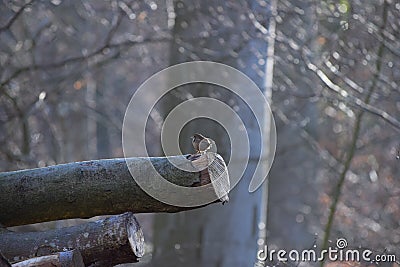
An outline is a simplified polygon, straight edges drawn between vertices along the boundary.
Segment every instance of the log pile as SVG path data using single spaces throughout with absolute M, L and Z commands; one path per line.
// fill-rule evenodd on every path
M 131 176 L 148 177 L 150 168 L 154 168 L 164 178 L 174 184 L 187 187 L 202 186 L 205 179 L 210 182 L 207 170 L 195 172 L 184 171 L 171 164 L 171 160 L 180 167 L 192 163 L 188 156 L 174 156 L 176 157 L 113 159 L 72 163 L 28 170 L 0 173 L 0 267 L 40 267 L 55 266 L 70 267 L 93 266 L 112 266 L 124 263 L 137 262 L 144 254 L 144 239 L 142 230 L 133 213 L 154 212 L 177 212 L 200 207 L 179 207 L 166 204 L 146 194 Z M 100 215 L 109 215 L 104 219 L 63 228 L 39 232 L 10 232 L 7 227 L 65 219 L 88 218 Z M 129 165 L 136 166 L 128 170 Z

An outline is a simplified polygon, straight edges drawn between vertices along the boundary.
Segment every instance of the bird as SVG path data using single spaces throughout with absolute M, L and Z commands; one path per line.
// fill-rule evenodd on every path
M 200 134 L 196 133 L 191 137 L 192 141 L 192 144 L 194 148 L 196 151 L 196 153 L 201 154 L 211 149 L 212 145 L 212 140 Z
M 200 134 L 196 133 L 191 137 L 192 141 L 192 144 L 196 152 L 191 158 L 194 164 L 199 168 L 204 167 L 200 172 L 200 180 L 199 185 L 204 185 L 212 183 L 214 190 L 220 201 L 224 204 L 229 201 L 228 193 L 230 190 L 230 184 L 227 166 L 226 165 L 222 157 L 216 153 L 217 149 L 215 142 L 210 138 L 208 138 Z

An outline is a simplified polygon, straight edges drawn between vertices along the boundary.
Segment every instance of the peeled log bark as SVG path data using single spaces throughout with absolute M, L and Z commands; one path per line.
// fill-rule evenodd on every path
M 26 233 L 4 232 L 0 234 L 0 248 L 5 258 L 12 263 L 40 256 L 47 255 L 62 251 L 77 249 L 81 253 L 85 266 L 93 265 L 96 266 L 112 266 L 123 263 L 136 262 L 144 253 L 144 240 L 142 231 L 132 212 L 85 224 L 43 232 L 30 232 Z
M 60 252 L 56 254 L 52 255 L 45 256 L 33 258 L 20 262 L 13 264 L 12 267 L 33 267 L 31 266 L 40 267 L 85 267 L 83 261 L 81 254 L 78 250 L 71 250 L 73 251 Z
M 135 165 L 135 174 L 147 177 L 152 164 L 158 172 L 166 179 L 175 184 L 188 187 L 199 182 L 199 173 L 182 171 L 171 164 L 164 156 L 163 158 L 137 158 L 121 159 L 96 160 L 58 165 L 42 168 L 0 173 L 0 223 L 7 227 L 55 220 L 75 218 L 88 218 L 99 215 L 110 214 L 119 214 L 129 211 L 136 213 L 153 212 L 176 212 L 186 210 L 190 208 L 177 207 L 165 204 L 151 197 L 142 190 L 132 177 L 127 167 L 126 163 Z M 173 161 L 187 164 L 188 160 L 183 156 L 175 156 Z

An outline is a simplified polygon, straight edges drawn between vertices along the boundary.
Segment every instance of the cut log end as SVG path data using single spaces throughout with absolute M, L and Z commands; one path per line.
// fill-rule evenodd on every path
M 134 216 L 133 215 L 128 218 L 127 224 L 128 240 L 132 249 L 132 250 L 136 256 L 137 257 L 139 258 L 143 256 L 145 252 L 144 245 L 144 243 L 145 245 L 143 232 L 138 222 Z

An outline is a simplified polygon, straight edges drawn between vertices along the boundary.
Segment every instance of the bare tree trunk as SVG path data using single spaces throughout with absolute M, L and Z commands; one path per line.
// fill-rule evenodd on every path
M 230 202 L 223 207 L 207 208 L 197 211 L 190 211 L 179 214 L 156 214 L 153 263 L 155 267 L 162 263 L 165 266 L 216 266 L 220 267 L 235 266 L 250 266 L 254 264 L 257 250 L 258 224 L 261 214 L 262 191 L 258 190 L 252 193 L 248 193 L 249 179 L 257 163 L 257 158 L 261 144 L 257 127 L 246 105 L 232 93 L 227 92 L 221 89 L 202 84 L 186 86 L 180 91 L 176 91 L 175 95 L 182 96 L 192 94 L 196 97 L 201 96 L 219 95 L 218 99 L 226 103 L 233 102 L 243 120 L 248 127 L 251 143 L 250 162 L 242 180 L 233 190 L 230 195 Z M 263 80 L 253 68 L 258 65 L 258 59 L 254 51 L 266 52 L 266 40 L 240 39 L 250 32 L 244 33 L 244 22 L 240 20 L 241 15 L 247 18 L 246 7 L 235 10 L 235 5 L 222 1 L 203 1 L 195 1 L 175 2 L 176 21 L 173 31 L 175 41 L 172 45 L 171 58 L 171 65 L 195 59 L 204 60 L 212 60 L 225 63 L 231 66 L 239 66 L 239 61 L 243 63 L 242 70 L 263 89 Z M 181 135 L 185 138 L 196 132 L 201 133 L 214 139 L 218 148 L 218 152 L 225 158 L 229 158 L 229 138 L 222 128 L 204 119 L 199 119 L 181 131 Z M 233 24 L 233 28 L 226 27 L 223 23 L 219 24 L 207 24 L 217 21 L 217 16 L 210 18 L 214 11 Z M 212 32 L 207 38 L 199 38 L 198 32 Z M 207 51 L 219 51 L 220 56 L 210 56 Z M 179 102 L 172 103 L 168 102 L 166 111 Z M 262 7 L 267 13 L 269 8 Z M 231 144 L 238 147 L 243 144 Z M 249 1 L 256 6 L 256 1 Z M 230 55 L 227 51 L 233 51 Z M 263 67 L 259 68 L 263 73 Z
M 304 121 L 310 120 L 304 129 L 312 136 L 317 139 L 318 131 L 317 125 L 319 110 L 315 102 L 300 98 L 294 98 L 294 110 L 289 110 L 285 103 L 288 99 L 288 92 L 278 90 L 274 93 L 273 101 L 277 110 L 276 120 L 279 139 L 275 161 L 271 171 L 268 217 L 268 246 L 275 246 L 279 249 L 291 248 L 296 249 L 308 249 L 312 247 L 316 237 L 315 233 L 319 226 L 321 214 L 318 214 L 319 204 L 316 200 L 319 190 L 316 181 L 318 169 L 321 164 L 319 157 L 307 142 L 302 133 L 303 128 L 299 124 L 293 123 L 284 116 L 291 117 L 293 113 L 300 114 Z M 305 30 L 307 36 L 303 39 L 310 40 L 316 40 L 315 19 L 315 14 L 312 6 L 308 7 L 304 1 L 293 1 L 293 5 L 305 12 L 302 23 L 299 27 Z M 278 62 L 276 67 L 293 81 L 295 81 L 298 92 L 307 92 L 310 85 L 301 71 L 301 65 L 293 67 L 285 62 Z M 280 32 L 296 34 L 297 30 L 291 23 L 281 23 L 278 27 Z M 281 46 L 276 50 L 277 58 L 283 58 L 287 56 L 288 50 L 281 50 Z M 286 84 L 278 80 L 277 84 Z

